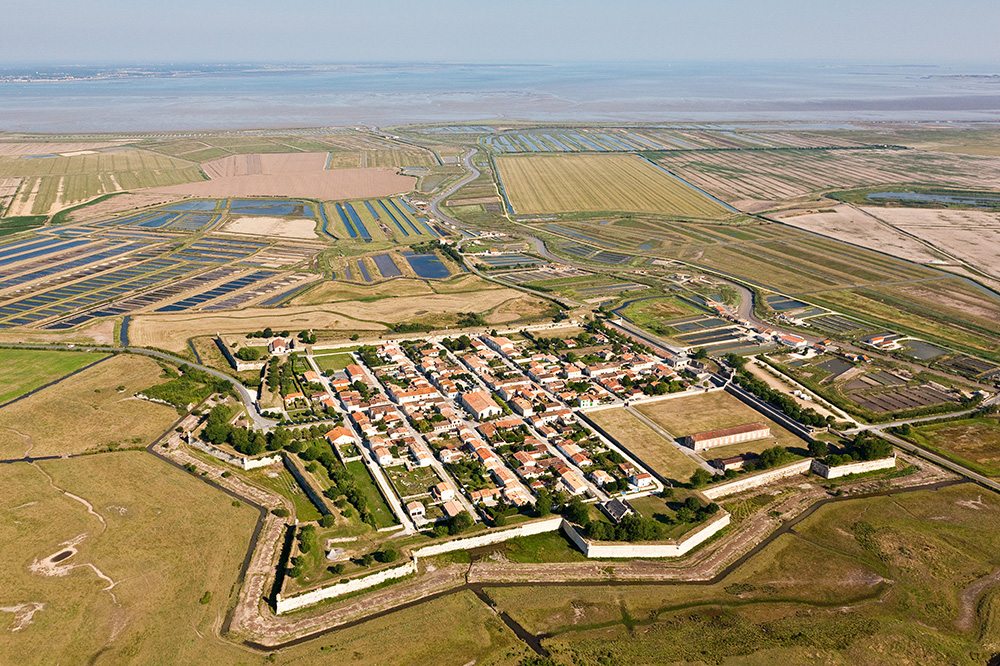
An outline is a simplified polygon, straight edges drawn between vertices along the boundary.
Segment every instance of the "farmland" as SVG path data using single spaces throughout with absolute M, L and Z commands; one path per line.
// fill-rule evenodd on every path
M 218 177 L 208 181 L 192 182 L 182 185 L 153 188 L 155 193 L 217 198 L 253 196 L 278 196 L 303 197 L 336 200 L 387 196 L 410 191 L 415 183 L 415 178 L 398 174 L 395 169 L 381 168 L 367 169 L 348 169 L 326 170 L 275 176 L 256 174 Z
M 639 157 L 630 155 L 562 155 L 558 156 L 501 156 L 496 159 L 499 175 L 511 204 L 517 214 L 625 211 L 707 218 L 725 217 L 728 213 L 723 207 L 688 187 Z
M 102 353 L 83 353 L 2 349 L 0 353 L 0 374 L 5 379 L 0 389 L 0 405 L 17 397 L 77 370 L 104 357 Z
M 33 456 L 62 455 L 115 447 L 128 448 L 147 445 L 166 431 L 177 418 L 177 412 L 170 407 L 141 400 L 132 395 L 164 381 L 160 366 L 150 359 L 131 356 L 117 356 L 44 389 L 20 401 L 0 409 L 0 458 L 19 458 L 29 453 Z
M 87 154 L 57 155 L 42 157 L 0 158 L 0 178 L 22 178 L 21 187 L 10 206 L 8 215 L 50 214 L 56 211 L 101 195 L 129 189 L 147 188 L 199 181 L 204 179 L 194 164 L 178 159 L 143 150 L 117 150 L 110 152 L 97 152 L 87 150 Z
M 958 187 L 981 187 L 984 179 L 996 181 L 1000 173 L 1000 159 L 904 151 L 870 150 L 838 150 L 834 151 L 783 151 L 663 153 L 656 161 L 695 185 L 720 198 L 739 207 L 741 202 L 750 200 L 778 202 L 829 189 L 896 183 L 919 183 L 948 185 Z
M 200 638 L 211 634 L 226 609 L 257 513 L 246 505 L 234 506 L 230 498 L 192 476 L 140 452 L 125 452 L 65 460 L 1 466 L 0 483 L 5 489 L 0 528 L 0 555 L 8 564 L 0 575 L 0 606 L 36 603 L 41 607 L 22 630 L 0 632 L 0 661 L 11 664 L 77 663 L 91 658 L 161 664 L 210 659 L 228 661 L 233 649 L 216 640 Z M 47 575 L 28 570 L 32 563 L 60 552 L 70 542 L 77 551 Z M 4 612 L 4 627 L 11 626 L 11 615 Z

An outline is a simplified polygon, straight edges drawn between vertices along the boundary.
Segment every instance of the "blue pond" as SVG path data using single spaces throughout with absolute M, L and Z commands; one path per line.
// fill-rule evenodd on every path
M 449 276 L 449 271 L 436 255 L 432 254 L 417 254 L 410 252 L 404 252 L 403 255 L 414 271 L 419 277 L 435 279 L 440 278 L 445 278 Z
M 380 273 L 387 278 L 402 276 L 402 273 L 391 257 L 387 254 L 379 254 L 372 257 Z
M 200 201 L 186 201 L 177 203 L 161 210 L 170 211 L 211 211 L 216 209 L 218 202 L 213 200 L 204 200 Z
M 893 200 L 920 203 L 955 204 L 986 208 L 992 208 L 1000 206 L 1000 195 L 983 194 L 979 195 L 971 194 L 963 195 L 927 194 L 923 193 L 901 192 L 881 192 L 867 195 L 868 200 Z
M 233 200 L 230 205 L 230 209 L 233 213 L 242 214 L 252 214 L 286 216 L 313 217 L 312 207 L 300 201 L 286 200 L 271 201 L 257 200 Z

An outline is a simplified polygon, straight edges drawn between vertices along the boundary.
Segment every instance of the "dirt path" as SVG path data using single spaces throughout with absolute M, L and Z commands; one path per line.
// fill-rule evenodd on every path
M 3 429 L 13 433 L 21 437 L 26 440 L 28 447 L 25 452 L 23 457 L 28 458 L 31 452 L 35 446 L 35 443 L 31 436 L 20 432 L 12 428 L 4 427 Z
M 981 595 L 990 588 L 1000 584 L 1000 569 L 977 580 L 962 591 L 960 598 L 960 612 L 954 624 L 960 631 L 972 631 L 976 614 L 976 603 Z

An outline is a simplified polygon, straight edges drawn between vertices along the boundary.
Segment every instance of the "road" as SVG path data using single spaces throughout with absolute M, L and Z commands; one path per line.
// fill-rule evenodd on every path
M 439 220 L 446 221 L 461 227 L 461 223 L 442 212 L 439 207 L 439 203 L 452 195 L 462 187 L 479 177 L 481 173 L 472 163 L 472 159 L 478 150 L 474 148 L 463 156 L 462 164 L 470 172 L 465 176 L 457 181 L 441 194 L 430 201 L 430 209 Z
M 233 377 L 212 368 L 192 362 L 188 360 L 159 351 L 136 347 L 111 347 L 95 345 L 71 345 L 16 343 L 3 343 L 0 347 L 71 351 L 102 351 L 110 353 L 130 353 L 143 355 L 167 361 L 174 364 L 185 365 L 195 368 L 232 384 L 246 408 L 255 429 L 268 430 L 276 426 L 278 422 L 264 417 L 258 407 L 255 394 Z

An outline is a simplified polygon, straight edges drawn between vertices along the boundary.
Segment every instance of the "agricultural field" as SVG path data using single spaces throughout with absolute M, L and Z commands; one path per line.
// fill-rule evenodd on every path
M 920 491 L 900 496 L 850 500 L 825 506 L 795 526 L 795 535 L 782 535 L 718 584 L 707 585 L 564 587 L 489 589 L 492 600 L 530 632 L 547 635 L 543 642 L 557 663 L 580 665 L 674 663 L 859 663 L 888 666 L 898 664 L 901 655 L 919 655 L 919 663 L 944 666 L 984 664 L 1000 647 L 991 637 L 996 630 L 995 599 L 978 584 L 996 568 L 990 554 L 996 546 L 997 497 L 965 484 L 936 491 Z
M 9 664 L 96 663 L 170 664 L 180 661 L 231 663 L 240 650 L 212 637 L 226 609 L 258 513 L 189 474 L 164 463 L 143 452 L 122 452 L 71 459 L 1 466 L 0 483 L 4 489 L 0 526 L 0 555 L 8 564 L 0 575 L 0 662 Z M 49 558 L 63 552 L 72 553 L 56 564 Z M 28 618 L 12 608 L 36 609 Z
M 602 409 L 588 413 L 588 417 L 625 446 L 634 455 L 664 478 L 670 479 L 676 484 L 685 483 L 698 468 L 697 463 L 685 454 L 677 450 L 676 446 L 651 429 L 623 408 Z
M 3 382 L 0 386 L 0 405 L 78 370 L 107 356 L 100 353 L 46 351 L 7 349 L 1 349 L 0 354 L 0 376 L 3 376 Z
M 65 455 L 110 448 L 133 448 L 147 445 L 168 430 L 178 417 L 177 411 L 170 407 L 135 398 L 134 394 L 164 381 L 159 364 L 147 358 L 121 354 L 17 402 L 0 409 L 0 458 L 19 458 L 27 455 L 36 456 Z
M 516 213 L 527 214 L 617 211 L 640 212 L 687 217 L 720 218 L 729 215 L 725 208 L 677 180 L 640 157 L 632 155 L 561 155 L 557 156 L 500 156 L 496 158 L 499 175 L 508 198 Z
M 739 451 L 728 452 L 731 447 L 710 448 L 704 455 L 711 457 L 725 457 L 745 451 L 753 451 L 778 444 L 790 449 L 806 449 L 804 441 L 723 390 L 718 390 L 700 394 L 638 405 L 637 410 L 680 440 L 690 434 L 756 422 L 763 422 L 770 426 L 771 436 L 760 440 L 734 445 Z
M 980 187 L 984 181 L 996 181 L 1000 175 L 1000 159 L 911 151 L 883 150 L 777 151 L 664 153 L 656 158 L 658 162 L 694 185 L 740 208 L 755 202 L 770 202 L 775 205 L 779 202 L 826 190 L 878 185 L 915 183 L 975 188 Z
M 102 195 L 121 191 L 201 181 L 203 177 L 196 166 L 190 162 L 143 150 L 119 149 L 108 152 L 86 150 L 62 154 L 48 154 L 10 158 L 0 157 L 0 178 L 21 178 L 21 185 L 7 212 L 9 216 L 30 215 L 46 215 Z M 37 148 L 44 151 L 46 144 L 40 143 Z

